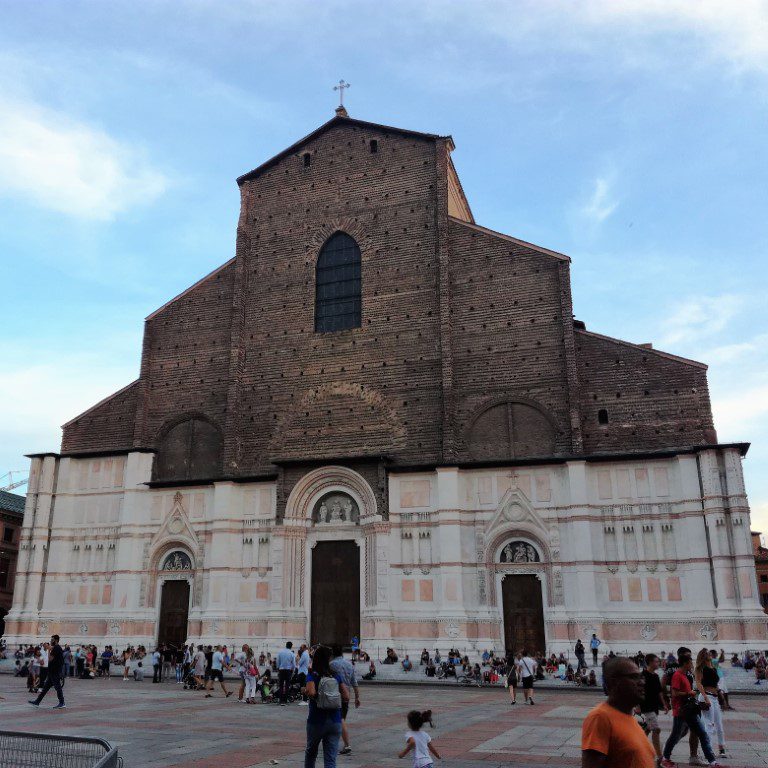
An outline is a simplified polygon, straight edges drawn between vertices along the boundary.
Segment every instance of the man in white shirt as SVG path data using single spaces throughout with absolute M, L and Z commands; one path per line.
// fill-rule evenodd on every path
M 525 702 L 533 706 L 533 687 L 534 679 L 538 665 L 536 661 L 528 655 L 527 649 L 522 651 L 522 656 L 517 662 L 518 674 L 521 680 L 522 684 Z
M 153 683 L 161 683 L 161 665 L 162 663 L 160 650 L 157 647 L 152 654 L 153 674 Z
M 40 665 L 39 680 L 39 687 L 43 688 L 47 680 L 48 672 L 49 652 L 50 646 L 48 642 L 42 644 L 41 649 L 39 665 Z
M 292 650 L 293 645 L 291 641 L 288 641 L 284 649 L 279 652 L 276 659 L 278 671 L 279 693 L 280 706 L 286 706 L 289 686 L 296 664 L 295 656 Z
M 298 704 L 305 706 L 309 706 L 305 692 L 304 693 L 310 664 L 310 655 L 307 645 L 303 643 L 300 647 L 298 657 L 297 675 L 296 679 L 302 690 L 302 699 Z
M 232 693 L 227 690 L 223 680 L 224 658 L 221 645 L 217 645 L 213 653 L 212 658 L 210 677 L 208 681 L 208 688 L 205 697 L 209 697 L 213 696 L 210 692 L 213 688 L 214 681 L 218 680 L 227 699 Z

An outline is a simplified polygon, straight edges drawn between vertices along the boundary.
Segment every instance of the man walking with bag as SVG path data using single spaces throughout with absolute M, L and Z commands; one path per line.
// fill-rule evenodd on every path
M 536 661 L 528 655 L 527 649 L 523 649 L 521 658 L 517 663 L 517 665 L 522 684 L 525 703 L 529 703 L 530 705 L 534 705 L 533 694 L 533 687 L 536 670 L 538 665 Z
M 28 702 L 37 708 L 52 686 L 56 691 L 58 699 L 58 704 L 54 706 L 54 709 L 62 709 L 66 707 L 63 695 L 62 680 L 64 661 L 63 656 L 63 652 L 59 644 L 59 635 L 52 635 L 48 661 L 48 672 L 46 681 L 36 699 Z

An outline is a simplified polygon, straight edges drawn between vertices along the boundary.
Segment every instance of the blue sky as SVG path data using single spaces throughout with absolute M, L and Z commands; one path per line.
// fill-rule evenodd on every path
M 593 330 L 707 362 L 720 439 L 753 442 L 745 467 L 755 526 L 768 531 L 768 326 L 765 308 L 768 244 L 768 5 L 761 0 L 540 0 L 536 2 L 363 2 L 265 2 L 194 0 L 107 2 L 0 0 L 0 256 L 4 282 L 0 377 L 0 473 L 26 467 L 25 452 L 58 449 L 61 423 L 137 377 L 144 316 L 233 255 L 238 199 L 235 179 L 332 116 L 336 100 L 331 86 L 342 77 L 350 82 L 347 106 L 354 117 L 454 136 L 454 159 L 478 223 L 571 255 L 575 313 Z

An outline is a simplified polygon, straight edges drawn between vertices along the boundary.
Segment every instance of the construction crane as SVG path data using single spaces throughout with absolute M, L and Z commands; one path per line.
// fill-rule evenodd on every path
M 0 486 L 0 491 L 11 491 L 14 489 L 27 484 L 29 479 L 25 477 L 22 479 L 14 481 L 14 475 L 18 476 L 23 473 L 20 471 L 10 471 L 0 477 L 0 484 L 8 477 L 8 483 Z

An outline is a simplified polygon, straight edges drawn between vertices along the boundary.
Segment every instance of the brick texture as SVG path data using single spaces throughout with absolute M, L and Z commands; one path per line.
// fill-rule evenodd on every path
M 159 446 L 175 425 L 192 418 L 218 429 L 222 443 L 220 474 L 241 476 L 280 471 L 278 508 L 310 465 L 335 460 L 356 466 L 367 476 L 385 509 L 386 485 L 385 463 L 400 465 L 656 449 L 715 441 L 704 366 L 577 329 L 573 327 L 568 258 L 474 225 L 469 211 L 457 206 L 457 186 L 450 161 L 451 140 L 338 118 L 267 165 L 241 179 L 241 205 L 235 258 L 154 313 L 146 321 L 140 380 L 66 425 L 62 447 L 66 452 Z M 315 260 L 325 240 L 339 229 L 356 238 L 362 252 L 362 328 L 329 333 L 314 333 Z M 598 425 L 599 409 L 608 411 L 608 425 Z M 465 220 L 448 217 L 449 201 Z

